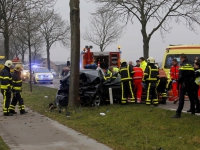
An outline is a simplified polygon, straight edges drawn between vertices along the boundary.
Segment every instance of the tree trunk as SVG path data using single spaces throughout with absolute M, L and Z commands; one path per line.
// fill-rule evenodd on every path
M 146 24 L 144 25 L 142 25 L 142 30 L 141 31 L 143 38 L 143 56 L 146 60 L 149 56 L 149 37 L 147 35 L 146 28 Z
M 22 58 L 22 62 L 24 65 L 24 57 L 25 55 L 23 50 L 22 52 L 22 56 L 21 54 Z
M 79 5 L 80 1 L 78 0 L 70 0 L 70 14 L 71 32 L 71 67 L 69 68 L 73 68 L 70 71 L 70 78 L 69 97 L 68 106 L 71 107 L 78 107 L 80 106 L 79 89 L 79 71 L 80 65 L 79 67 L 80 61 L 80 10 Z
M 31 40 L 30 33 L 28 30 L 28 41 L 29 55 L 29 63 L 30 77 L 30 92 L 32 92 L 32 73 L 31 60 Z
M 50 47 L 49 42 L 50 41 L 46 40 L 46 44 L 47 56 L 47 66 L 49 70 L 51 69 L 50 62 Z
M 4 29 L 5 27 L 4 32 L 4 51 L 5 59 L 8 60 L 9 60 L 9 38 L 8 27 L 6 23 L 5 24 Z

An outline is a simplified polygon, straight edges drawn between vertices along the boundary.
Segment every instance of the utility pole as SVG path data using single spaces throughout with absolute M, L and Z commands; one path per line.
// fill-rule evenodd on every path
M 80 2 L 79 0 L 70 0 L 70 15 L 71 33 L 71 58 L 70 71 L 69 96 L 68 103 L 68 107 L 78 107 L 80 106 L 79 89 L 79 72 L 80 66 L 79 68 L 80 60 L 80 10 L 79 6 Z

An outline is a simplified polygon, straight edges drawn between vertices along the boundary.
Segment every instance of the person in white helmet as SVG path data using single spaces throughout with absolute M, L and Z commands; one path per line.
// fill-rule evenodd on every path
M 4 69 L 0 72 L 1 88 L 1 92 L 3 96 L 3 115 L 6 116 L 12 116 L 13 114 L 9 112 L 9 108 L 11 96 L 12 81 L 12 77 L 10 71 L 11 65 L 12 67 L 12 62 L 11 60 L 7 60 L 4 65 L 5 65 Z
M 158 104 L 158 100 L 156 88 L 156 84 L 158 80 L 159 74 L 158 69 L 155 65 L 155 59 L 153 57 L 149 57 L 147 60 L 148 64 L 145 69 L 144 74 L 144 80 L 146 84 L 146 94 L 147 92 L 146 99 L 146 103 L 147 105 L 151 105 L 153 103 L 154 106 L 157 106 Z

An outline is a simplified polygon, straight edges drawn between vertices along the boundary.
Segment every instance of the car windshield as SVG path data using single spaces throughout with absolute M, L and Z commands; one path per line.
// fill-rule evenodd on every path
M 32 70 L 36 73 L 49 73 L 50 71 L 46 68 L 35 68 Z
M 173 59 L 177 59 L 177 60 L 180 65 L 180 58 L 179 58 L 181 54 L 168 54 L 166 57 L 165 63 L 164 66 L 165 69 L 170 69 L 172 65 L 172 61 Z M 193 65 L 193 63 L 196 57 L 200 58 L 200 55 L 198 54 L 186 54 L 187 58 L 189 64 Z

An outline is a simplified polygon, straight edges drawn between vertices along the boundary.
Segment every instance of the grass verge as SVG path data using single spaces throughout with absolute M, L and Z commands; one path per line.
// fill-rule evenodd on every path
M 24 83 L 23 92 L 23 96 L 25 101 L 25 105 L 40 113 L 49 117 L 90 137 L 95 139 L 100 142 L 105 144 L 116 150 L 156 150 L 161 147 L 165 150 L 200 150 L 200 117 L 187 114 L 182 114 L 182 119 L 173 119 L 169 117 L 175 114 L 173 111 L 152 107 L 147 106 L 142 104 L 140 105 L 128 105 L 124 106 L 118 105 L 109 105 L 98 107 L 83 107 L 79 109 L 75 110 L 71 110 L 71 117 L 67 118 L 65 112 L 63 112 L 60 115 L 57 110 L 50 112 L 48 109 L 48 104 L 53 101 L 54 101 L 56 92 L 58 90 L 39 86 L 33 84 L 33 93 L 29 93 L 29 85 Z M 106 113 L 105 117 L 100 115 L 101 111 L 102 112 Z M 46 95 L 49 98 L 45 98 Z
M 8 146 L 6 144 L 0 136 L 0 150 L 10 150 Z

